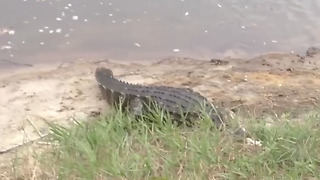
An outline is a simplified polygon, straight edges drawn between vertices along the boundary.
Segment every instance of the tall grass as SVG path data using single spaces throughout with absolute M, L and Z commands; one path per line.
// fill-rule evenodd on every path
M 162 123 L 164 119 L 171 120 L 168 116 L 159 110 L 152 116 L 148 116 L 148 122 L 143 117 L 138 121 L 125 113 L 116 110 L 111 113 L 99 117 L 89 122 L 78 122 L 76 126 L 68 128 L 52 124 L 52 142 L 58 142 L 59 146 L 54 146 L 41 154 L 40 169 L 49 177 L 55 177 L 59 179 L 84 179 L 88 180 L 97 179 L 152 179 L 156 180 L 177 179 L 320 179 L 320 140 L 319 115 L 311 116 L 303 122 L 285 121 L 278 122 L 272 126 L 267 126 L 256 121 L 247 124 L 247 128 L 253 136 L 262 141 L 262 146 L 255 146 L 236 141 L 230 136 L 217 130 L 212 130 L 208 120 L 200 121 L 199 125 L 193 128 L 177 127 L 171 123 Z

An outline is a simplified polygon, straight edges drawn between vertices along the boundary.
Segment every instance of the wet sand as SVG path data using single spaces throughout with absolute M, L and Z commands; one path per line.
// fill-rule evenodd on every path
M 44 120 L 61 124 L 66 126 L 73 123 L 74 119 L 82 120 L 108 110 L 109 106 L 102 98 L 93 74 L 96 68 L 100 66 L 111 68 L 117 78 L 133 83 L 149 85 L 165 85 L 191 88 L 199 92 L 221 107 L 244 113 L 244 117 L 248 115 L 256 117 L 279 115 L 283 113 L 292 112 L 292 118 L 301 118 L 303 114 L 315 110 L 319 101 L 320 88 L 320 54 L 318 49 L 309 49 L 306 55 L 270 53 L 248 59 L 227 58 L 223 59 L 194 59 L 179 57 L 173 57 L 150 63 L 118 63 L 111 60 L 91 61 L 79 61 L 71 63 L 44 65 L 15 69 L 2 70 L 0 76 L 0 124 L 1 138 L 0 151 L 4 151 L 24 142 L 39 138 L 39 136 L 47 134 L 49 130 Z

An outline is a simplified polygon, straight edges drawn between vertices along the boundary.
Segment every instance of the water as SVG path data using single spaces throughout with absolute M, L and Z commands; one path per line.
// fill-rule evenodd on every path
M 95 0 L 0 0 L 0 61 L 5 62 L 34 63 L 39 62 L 68 61 L 82 59 L 103 59 L 107 58 L 127 61 L 134 60 L 155 60 L 171 56 L 185 56 L 197 58 L 206 58 L 231 56 L 244 57 L 269 52 L 292 52 L 303 53 L 308 47 L 320 45 L 320 20 L 320 0 L 308 1 L 296 0 L 292 1 L 280 0 L 249 0 L 245 1 L 231 0 L 225 1 L 219 0 Z

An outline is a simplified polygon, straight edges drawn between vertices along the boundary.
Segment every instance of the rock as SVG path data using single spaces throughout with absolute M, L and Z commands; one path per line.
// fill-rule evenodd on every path
M 216 65 L 224 65 L 228 64 L 228 62 L 223 60 L 217 59 L 211 59 L 210 62 Z
M 311 57 L 312 57 L 317 54 L 320 54 L 320 48 L 313 47 L 309 47 L 311 48 L 308 48 L 306 52 L 306 56 Z

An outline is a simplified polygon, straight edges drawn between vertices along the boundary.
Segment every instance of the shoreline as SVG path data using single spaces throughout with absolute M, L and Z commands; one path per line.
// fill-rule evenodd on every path
M 255 116 L 260 117 L 270 114 L 279 114 L 294 111 L 293 118 L 301 119 L 300 113 L 314 110 L 317 106 L 320 90 L 316 87 L 320 86 L 320 64 L 319 60 L 320 54 L 316 49 L 314 53 L 310 52 L 305 56 L 293 54 L 277 53 L 268 53 L 247 59 L 233 58 L 203 60 L 184 57 L 170 57 L 159 61 L 137 62 L 117 62 L 113 60 L 80 61 L 72 62 L 44 64 L 38 64 L 28 68 L 8 69 L 0 72 L 0 94 L 1 98 L 0 103 L 0 128 L 1 134 L 0 139 L 5 139 L 0 146 L 0 151 L 10 148 L 22 143 L 27 139 L 30 141 L 39 138 L 39 134 L 48 134 L 48 128 L 43 120 L 65 125 L 72 124 L 74 118 L 83 120 L 97 113 L 108 110 L 108 106 L 105 101 L 101 99 L 100 91 L 93 75 L 95 68 L 99 66 L 104 66 L 112 69 L 116 77 L 127 82 L 152 85 L 165 85 L 191 88 L 207 97 L 222 107 L 235 110 L 236 107 L 249 113 L 256 112 Z

